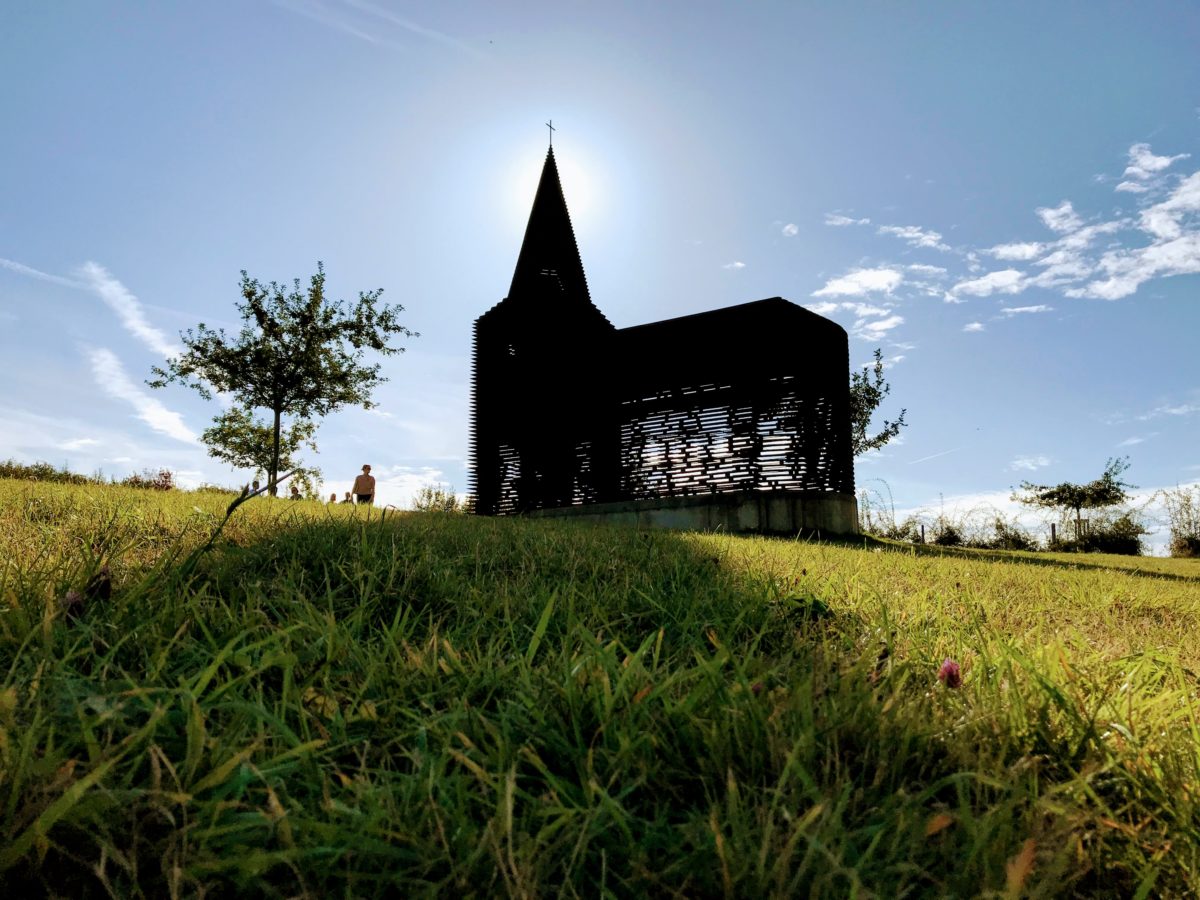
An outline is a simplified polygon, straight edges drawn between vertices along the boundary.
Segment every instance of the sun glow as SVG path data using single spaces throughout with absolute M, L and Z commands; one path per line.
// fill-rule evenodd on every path
M 586 156 L 572 149 L 559 149 L 554 153 L 567 206 L 575 229 L 591 230 L 602 210 L 596 182 L 596 168 L 590 164 Z M 528 219 L 544 164 L 545 156 L 532 156 L 515 161 L 510 167 L 505 182 L 508 187 L 506 205 L 514 222 L 523 228 Z

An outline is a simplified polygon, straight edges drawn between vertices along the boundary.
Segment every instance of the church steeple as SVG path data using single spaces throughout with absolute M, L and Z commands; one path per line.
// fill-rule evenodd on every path
M 548 152 L 533 204 L 508 296 L 512 300 L 526 300 L 561 297 L 565 300 L 590 303 L 590 296 L 570 218 L 561 185 L 552 146 Z

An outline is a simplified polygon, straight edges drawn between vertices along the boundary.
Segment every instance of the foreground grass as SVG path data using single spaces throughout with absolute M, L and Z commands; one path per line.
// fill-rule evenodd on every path
M 433 515 L 363 517 L 358 510 L 279 501 L 246 503 L 210 554 L 196 556 L 228 498 L 0 483 L 0 887 L 30 893 L 150 896 L 243 893 L 283 896 L 434 894 L 941 896 L 1180 896 L 1196 892 L 1200 867 L 1200 748 L 1196 710 L 1200 565 L 1177 560 L 1158 573 L 1116 570 L 1103 560 L 1075 556 L 1055 566 L 1006 554 L 915 555 L 912 549 L 679 535 Z M 59 603 L 108 564 L 115 590 L 72 618 Z M 950 691 L 935 676 L 944 656 L 963 664 L 964 686 Z

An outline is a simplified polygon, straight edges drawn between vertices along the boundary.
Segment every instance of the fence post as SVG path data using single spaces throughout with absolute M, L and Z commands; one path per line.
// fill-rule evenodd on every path
M 924 544 L 925 542 L 925 528 L 924 524 L 920 524 L 920 531 L 921 543 Z
M 1057 543 L 1056 529 L 1056 525 L 1052 522 L 1050 526 L 1051 534 L 1051 543 L 1052 545 Z

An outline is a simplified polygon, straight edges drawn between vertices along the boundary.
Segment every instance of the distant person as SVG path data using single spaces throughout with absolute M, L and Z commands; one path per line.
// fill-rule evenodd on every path
M 340 502 L 343 504 L 348 504 L 353 505 L 353 501 L 352 496 L 350 491 L 345 491 L 344 499 Z
M 294 500 L 303 500 L 302 496 L 297 485 L 293 484 L 290 489 L 290 495 L 289 499 Z
M 370 475 L 371 465 L 363 465 L 361 474 L 356 477 L 352 488 L 357 504 L 362 505 L 371 505 L 374 499 L 375 491 L 375 478 Z
M 328 503 L 331 504 L 336 504 L 338 501 L 336 492 L 332 492 L 330 496 Z
M 251 487 L 251 494 L 257 493 L 260 489 L 260 482 L 257 480 L 253 480 Z

